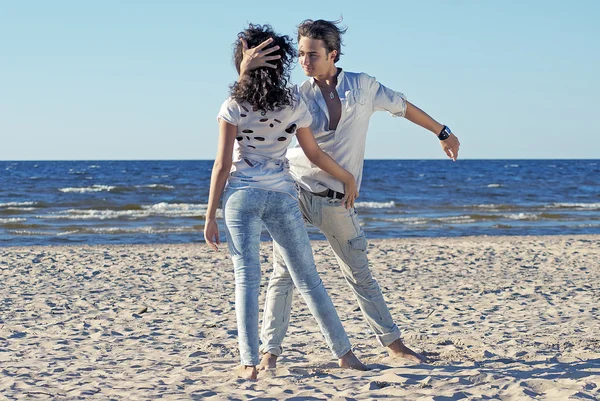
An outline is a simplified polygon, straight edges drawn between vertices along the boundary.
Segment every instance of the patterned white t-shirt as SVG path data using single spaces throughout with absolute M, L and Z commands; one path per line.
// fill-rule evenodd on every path
M 223 103 L 218 114 L 218 119 L 222 119 L 231 124 L 237 126 L 237 136 L 233 154 L 233 163 L 227 185 L 231 188 L 239 189 L 250 188 L 257 188 L 287 193 L 296 198 L 293 178 L 289 172 L 289 165 L 286 156 L 287 149 L 298 129 L 311 126 L 312 118 L 305 102 L 301 97 L 296 88 L 293 105 L 274 111 L 268 111 L 256 110 L 247 102 L 240 103 L 230 98 Z

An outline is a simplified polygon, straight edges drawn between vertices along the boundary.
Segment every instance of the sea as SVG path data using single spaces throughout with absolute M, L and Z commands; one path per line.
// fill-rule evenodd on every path
M 367 238 L 443 237 L 516 235 L 600 234 L 600 160 L 419 160 L 365 160 L 362 189 L 355 205 Z M 207 160 L 173 161 L 0 161 L 0 246 L 100 244 L 202 243 L 212 162 Z M 308 227 L 310 239 L 325 239 L 317 229 Z M 261 237 L 266 241 L 270 239 L 266 230 Z

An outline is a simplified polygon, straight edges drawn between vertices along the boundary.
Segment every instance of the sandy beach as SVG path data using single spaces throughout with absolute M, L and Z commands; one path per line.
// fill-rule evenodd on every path
M 225 248 L 215 254 L 206 245 L 13 247 L 0 248 L 0 399 L 205 400 L 470 400 L 600 400 L 600 235 L 578 236 L 425 238 L 370 240 L 369 251 L 373 273 L 382 288 L 405 343 L 430 358 L 430 363 L 418 365 L 390 359 L 371 333 L 337 267 L 333 254 L 324 242 L 312 242 L 318 268 L 359 357 L 372 369 L 366 373 L 338 368 L 302 298 L 296 293 L 290 330 L 276 372 L 262 372 L 256 382 L 234 378 L 230 372 L 238 363 L 232 264 Z M 270 243 L 263 243 L 263 287 L 269 279 L 271 255 Z

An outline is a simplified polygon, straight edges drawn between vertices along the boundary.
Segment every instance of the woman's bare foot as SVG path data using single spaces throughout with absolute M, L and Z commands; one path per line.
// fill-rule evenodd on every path
M 351 350 L 341 357 L 338 362 L 340 367 L 343 368 L 359 370 L 363 371 L 367 371 L 368 369 L 355 355 Z
M 427 358 L 415 352 L 407 347 L 402 343 L 401 339 L 397 339 L 387 347 L 391 357 L 399 357 L 404 358 L 416 363 L 427 363 Z
M 265 353 L 263 356 L 258 368 L 259 371 L 267 370 L 276 368 L 276 364 L 278 356 L 269 353 Z
M 242 365 L 235 368 L 234 371 L 237 376 L 244 379 L 251 380 L 256 380 L 257 378 L 257 371 L 256 366 L 248 365 Z

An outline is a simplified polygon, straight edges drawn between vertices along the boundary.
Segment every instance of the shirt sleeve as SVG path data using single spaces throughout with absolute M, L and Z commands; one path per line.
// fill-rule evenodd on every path
M 239 108 L 236 102 L 228 98 L 221 106 L 217 117 L 217 121 L 223 120 L 230 124 L 237 126 L 240 117 L 240 113 Z
M 297 119 L 296 125 L 297 123 L 298 128 L 304 128 L 309 127 L 312 123 L 312 116 L 305 101 L 302 96 L 298 93 L 296 97 L 296 101 L 297 103 L 295 113 L 296 111 Z
M 373 101 L 373 107 L 374 111 L 388 111 L 393 117 L 405 117 L 407 106 L 405 94 L 392 90 L 379 83 L 374 77 L 367 77 L 370 79 L 369 90 L 372 95 Z

